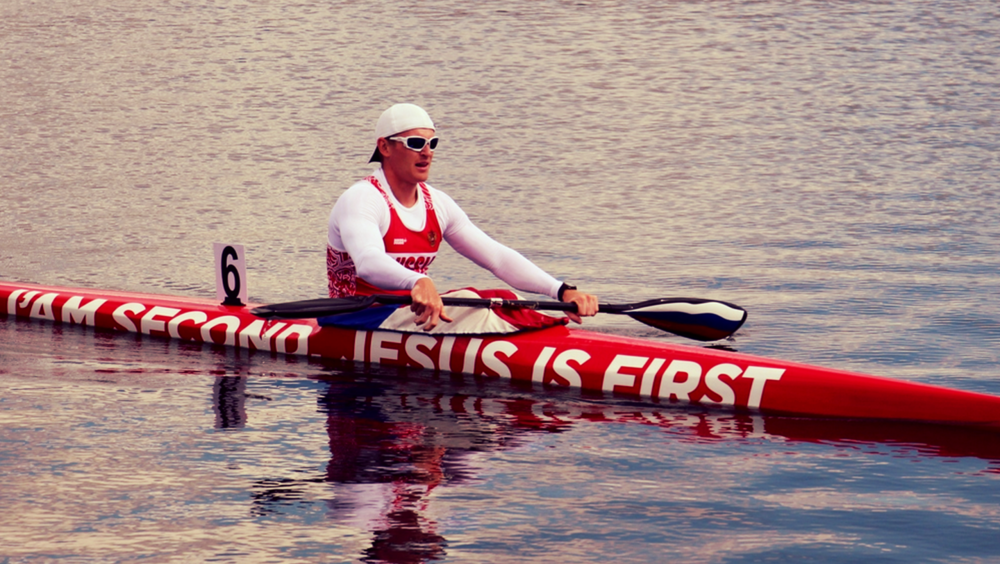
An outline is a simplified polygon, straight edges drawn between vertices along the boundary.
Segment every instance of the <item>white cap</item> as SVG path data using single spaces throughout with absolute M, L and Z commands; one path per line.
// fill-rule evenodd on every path
M 375 128 L 376 139 L 381 138 L 386 138 L 398 133 L 412 129 L 422 128 L 431 129 L 436 129 L 428 113 L 423 109 L 413 104 L 402 103 L 393 105 L 382 113 Z M 381 162 L 381 154 L 376 146 L 375 152 L 369 162 Z

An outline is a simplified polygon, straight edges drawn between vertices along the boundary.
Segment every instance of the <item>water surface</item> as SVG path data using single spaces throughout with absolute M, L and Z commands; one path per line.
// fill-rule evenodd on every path
M 453 196 L 482 228 L 551 272 L 614 302 L 680 295 L 730 300 L 750 310 L 749 322 L 727 346 L 747 352 L 999 395 L 1000 243 L 997 218 L 1000 19 L 992 2 L 540 2 L 301 3 L 99 0 L 32 3 L 14 0 L 0 5 L 0 279 L 191 296 L 214 296 L 211 242 L 247 245 L 250 299 L 266 302 L 323 296 L 326 216 L 340 192 L 368 172 L 374 122 L 388 104 L 407 100 L 428 108 L 442 137 L 431 182 Z M 616 562 L 991 562 L 998 555 L 1000 438 L 927 427 L 755 417 L 674 406 L 658 407 L 432 374 L 373 371 L 21 320 L 0 321 L 0 561 Z M 431 271 L 439 287 L 496 286 L 493 277 L 448 250 Z M 586 323 L 594 330 L 677 341 L 627 319 L 600 315 Z

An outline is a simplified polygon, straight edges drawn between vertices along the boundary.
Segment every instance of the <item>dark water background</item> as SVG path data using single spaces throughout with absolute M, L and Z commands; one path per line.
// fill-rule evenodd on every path
M 341 191 L 368 172 L 374 123 L 384 106 L 403 100 L 428 108 L 442 136 L 432 176 L 486 231 L 550 271 L 614 302 L 680 294 L 729 300 L 750 309 L 750 321 L 728 346 L 747 352 L 1000 395 L 1000 158 L 1000 12 L 995 2 L 913 1 L 853 2 L 332 2 L 69 0 L 0 2 L 0 279 L 193 296 L 214 296 L 211 242 L 246 245 L 251 300 L 279 301 L 324 295 L 325 216 Z M 357 562 L 994 562 L 1000 560 L 1000 436 L 935 428 L 751 417 L 681 408 L 659 408 L 417 372 L 373 371 L 28 321 L 0 318 L 0 562 Z M 449 251 L 434 264 L 439 287 L 496 286 L 488 275 Z M 610 316 L 587 320 L 591 329 L 667 340 L 644 326 Z

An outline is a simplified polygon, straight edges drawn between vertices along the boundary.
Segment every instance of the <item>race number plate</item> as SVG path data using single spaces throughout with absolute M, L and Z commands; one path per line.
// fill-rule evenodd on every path
M 219 243 L 213 243 L 214 250 L 217 294 L 217 298 L 225 305 L 240 306 L 244 305 L 247 299 L 246 270 L 244 249 L 242 245 Z

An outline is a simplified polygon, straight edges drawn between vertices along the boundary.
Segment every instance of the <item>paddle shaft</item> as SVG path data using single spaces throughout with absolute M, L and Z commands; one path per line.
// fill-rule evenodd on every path
M 577 312 L 577 305 L 572 302 L 539 301 L 531 300 L 512 300 L 496 298 L 469 298 L 442 296 L 442 303 L 447 306 L 468 307 L 477 307 L 520 308 L 524 309 L 571 312 Z M 410 295 L 373 295 L 374 302 L 382 304 L 399 304 L 403 305 L 413 303 Z M 599 311 L 607 313 L 621 313 L 624 306 L 613 304 L 599 304 Z
M 638 321 L 661 330 L 697 340 L 708 341 L 726 338 L 736 332 L 746 319 L 747 313 L 743 308 L 724 302 L 710 300 L 686 298 L 662 298 L 631 304 L 599 304 L 599 312 L 627 315 Z M 252 311 L 258 317 L 288 319 L 325 317 L 361 311 L 375 305 L 404 305 L 412 303 L 412 296 L 385 294 L 360 297 L 316 299 L 258 307 Z M 526 309 L 577 312 L 576 303 L 527 300 L 509 300 L 498 298 L 470 298 L 442 296 L 442 303 L 447 306 L 486 308 L 522 308 Z

